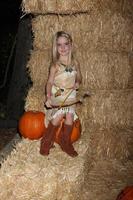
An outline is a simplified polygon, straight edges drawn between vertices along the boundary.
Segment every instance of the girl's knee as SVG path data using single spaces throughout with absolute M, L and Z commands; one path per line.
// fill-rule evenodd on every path
M 66 124 L 70 124 L 71 125 L 73 123 L 74 117 L 72 113 L 67 113 L 66 116 L 65 122 Z
M 53 125 L 57 126 L 58 125 L 59 125 L 64 116 L 65 115 L 59 115 L 55 118 L 51 120 L 53 121 L 51 121 Z

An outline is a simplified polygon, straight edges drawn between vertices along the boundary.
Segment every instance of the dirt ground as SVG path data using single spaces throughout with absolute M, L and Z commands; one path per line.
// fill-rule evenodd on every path
M 20 135 L 18 134 L 17 129 L 13 128 L 7 129 L 1 128 L 0 131 L 0 165 L 1 167 L 1 163 L 6 159 L 9 154 L 10 156 L 10 154 L 13 149 L 14 148 L 15 148 L 16 143 L 20 141 L 21 139 Z
M 17 129 L 13 128 L 7 129 L 2 128 L 1 130 L 0 128 L 0 151 L 2 151 L 2 150 L 7 144 L 11 142 L 11 141 L 15 136 L 17 133 Z

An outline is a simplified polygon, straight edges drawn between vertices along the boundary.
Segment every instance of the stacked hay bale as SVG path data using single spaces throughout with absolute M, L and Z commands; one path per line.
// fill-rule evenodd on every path
M 89 200 L 104 200 L 114 200 L 121 189 L 128 184 L 133 184 L 132 176 L 133 174 L 132 168 L 133 164 L 133 151 L 132 147 L 133 143 L 133 126 L 132 122 L 133 116 L 133 108 L 132 104 L 133 100 L 133 73 L 132 69 L 133 61 L 133 37 L 132 33 L 133 27 L 132 21 L 133 17 L 132 11 L 133 7 L 133 3 L 129 0 L 112 1 L 108 0 L 57 0 L 53 1 L 43 0 L 23 0 L 24 11 L 28 13 L 32 13 L 36 16 L 32 20 L 32 28 L 34 36 L 33 48 L 34 48 L 27 66 L 30 70 L 30 74 L 33 82 L 33 86 L 29 91 L 26 101 L 25 110 L 37 110 L 44 111 L 43 102 L 45 97 L 44 92 L 45 85 L 47 80 L 49 67 L 51 59 L 51 44 L 53 35 L 56 31 L 63 30 L 69 32 L 72 36 L 74 43 L 75 55 L 79 60 L 83 77 L 83 88 L 91 91 L 91 97 L 85 101 L 84 106 L 78 108 L 82 125 L 82 135 L 81 139 L 75 146 L 79 154 L 78 158 L 72 159 L 62 153 L 57 145 L 48 158 L 44 158 L 39 155 L 39 141 L 30 142 L 24 139 L 17 147 L 10 157 L 4 162 L 0 173 L 1 177 L 0 186 L 3 190 L 4 199 L 25 199 L 29 200 L 33 199 L 68 200 Z M 16 185 L 21 186 L 20 190 L 15 185 L 16 177 L 19 177 Z M 7 166 L 7 172 L 4 170 Z

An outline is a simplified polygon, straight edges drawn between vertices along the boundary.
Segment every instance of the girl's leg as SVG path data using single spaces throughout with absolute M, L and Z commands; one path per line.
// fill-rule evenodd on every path
M 41 140 L 40 150 L 40 154 L 44 155 L 48 155 L 49 153 L 49 151 L 53 144 L 55 139 L 56 131 L 58 130 L 60 122 L 63 117 L 62 113 L 61 115 L 59 115 L 54 119 L 50 121 L 45 133 L 44 134 L 44 135 Z
M 65 124 L 72 125 L 74 120 L 74 118 L 73 114 L 68 112 L 66 115 L 65 122 Z
M 66 118 L 63 126 L 61 132 L 60 137 L 60 141 L 59 143 L 61 147 L 61 149 L 69 155 L 73 157 L 77 156 L 78 154 L 74 149 L 74 148 L 71 142 L 71 135 L 73 128 L 73 119 L 74 117 L 72 113 L 67 113 L 66 116 Z
M 57 115 L 57 117 L 51 120 L 52 124 L 56 126 L 60 125 L 60 123 L 64 116 L 64 114 L 61 114 Z

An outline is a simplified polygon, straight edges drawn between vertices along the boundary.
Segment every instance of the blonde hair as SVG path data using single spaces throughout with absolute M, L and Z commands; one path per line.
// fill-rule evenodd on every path
M 58 59 L 59 59 L 59 55 L 57 49 L 57 41 L 59 37 L 65 37 L 72 46 L 72 39 L 71 35 L 63 31 L 60 31 L 56 32 L 56 33 L 53 39 L 52 55 L 52 61 L 53 63 L 57 63 Z M 71 49 L 68 57 L 68 64 L 71 64 L 72 57 L 73 57 L 72 53 Z

